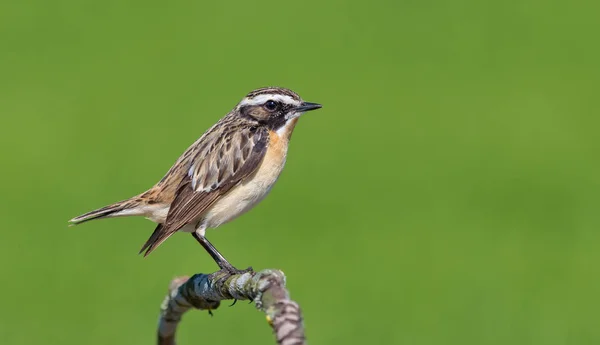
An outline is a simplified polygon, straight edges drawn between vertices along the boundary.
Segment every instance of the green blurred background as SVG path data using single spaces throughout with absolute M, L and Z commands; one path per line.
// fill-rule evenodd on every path
M 68 229 L 66 221 L 74 216 L 145 190 L 160 178 L 182 151 L 253 88 L 275 84 L 291 88 L 309 101 L 323 103 L 323 110 L 305 115 L 296 129 L 283 175 L 269 197 L 253 211 L 207 235 L 236 266 L 284 269 L 293 298 L 302 305 L 310 344 L 598 344 L 600 299 L 599 202 L 600 188 L 598 87 L 600 83 L 598 1 L 356 1 L 250 2 L 25 0 L 0 3 L 0 143 L 2 154 L 0 261 L 1 286 L 0 343 L 10 344 L 153 344 L 159 305 L 173 276 L 215 271 L 215 264 L 190 236 L 176 235 L 145 260 L 136 253 L 155 227 L 145 219 L 110 219 Z M 273 344 L 268 325 L 252 304 L 239 303 L 234 308 L 221 307 L 211 319 L 206 312 L 191 312 L 185 316 L 178 335 L 179 344 Z

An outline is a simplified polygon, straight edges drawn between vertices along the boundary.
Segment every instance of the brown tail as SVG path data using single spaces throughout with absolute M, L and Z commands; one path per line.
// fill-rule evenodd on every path
M 69 221 L 71 225 L 75 225 L 83 223 L 91 220 L 109 217 L 136 215 L 140 215 L 141 213 L 135 211 L 136 203 L 129 199 L 123 201 L 112 204 L 89 212 L 74 218 Z
M 144 253 L 144 258 L 148 255 L 168 238 L 175 232 L 165 232 L 164 224 L 158 224 L 158 225 L 150 237 L 145 243 L 142 247 L 139 253 L 140 254 Z
M 135 197 L 130 199 L 129 199 L 106 206 L 81 215 L 70 220 L 71 225 L 77 225 L 91 220 L 112 217 L 145 215 L 143 209 L 140 204 L 139 197 Z M 168 233 L 166 232 L 163 224 L 158 224 L 158 225 L 150 237 L 143 246 L 139 253 L 144 252 L 144 257 L 149 254 L 175 232 L 172 231 Z

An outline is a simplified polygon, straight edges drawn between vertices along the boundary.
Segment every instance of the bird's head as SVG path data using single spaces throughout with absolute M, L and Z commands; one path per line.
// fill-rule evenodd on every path
M 240 101 L 235 110 L 239 115 L 250 120 L 256 121 L 274 130 L 281 128 L 291 121 L 301 116 L 304 112 L 318 109 L 322 107 L 320 104 L 307 102 L 303 101 L 298 94 L 291 90 L 278 87 L 268 87 L 255 90 L 251 92 Z

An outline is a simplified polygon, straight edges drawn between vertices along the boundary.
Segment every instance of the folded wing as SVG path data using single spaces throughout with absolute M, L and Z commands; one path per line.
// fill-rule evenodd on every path
M 142 248 L 141 252 L 146 256 L 171 235 L 187 224 L 194 224 L 200 221 L 203 215 L 218 198 L 226 193 L 256 171 L 263 159 L 267 150 L 269 137 L 267 129 L 260 127 L 230 127 L 230 130 L 224 133 L 211 133 L 202 141 L 191 159 L 188 172 L 179 183 L 174 200 L 171 205 L 165 223 L 158 226 L 152 235 Z

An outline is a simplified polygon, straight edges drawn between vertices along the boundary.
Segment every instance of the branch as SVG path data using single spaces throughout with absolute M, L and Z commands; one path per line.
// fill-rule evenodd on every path
M 238 300 L 251 300 L 255 302 L 257 308 L 265 313 L 267 321 L 272 328 L 276 337 L 277 345 L 306 345 L 300 308 L 296 302 L 290 300 L 288 292 L 285 288 L 285 275 L 279 270 L 268 269 L 258 272 L 251 271 L 241 274 L 232 274 L 222 270 L 208 275 L 204 274 L 197 274 L 191 277 L 178 277 L 171 282 L 168 294 L 162 304 L 158 332 L 158 345 L 175 345 L 175 332 L 183 314 L 192 308 L 211 311 L 218 308 L 221 300 L 233 299 Z

